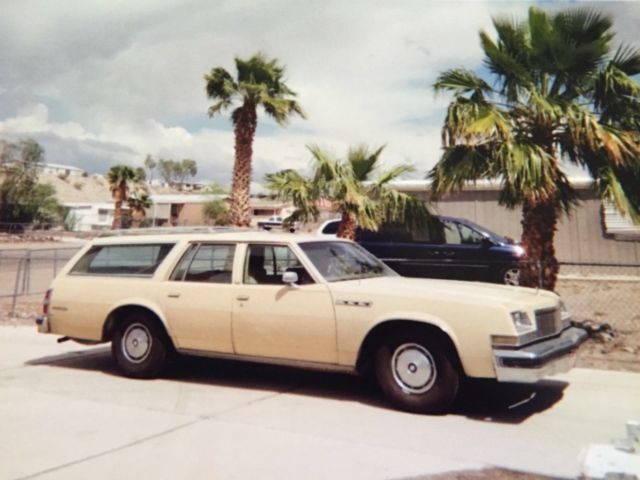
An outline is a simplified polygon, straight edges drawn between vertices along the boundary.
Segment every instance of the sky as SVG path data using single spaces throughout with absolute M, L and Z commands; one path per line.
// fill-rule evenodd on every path
M 222 66 L 235 75 L 234 57 L 247 58 L 260 51 L 286 65 L 286 81 L 307 113 L 307 120 L 295 118 L 283 129 L 261 113 L 254 143 L 253 168 L 254 189 L 258 189 L 264 175 L 287 167 L 306 172 L 311 160 L 305 145 L 316 144 L 342 157 L 350 145 L 365 143 L 373 147 L 384 145 L 383 164 L 411 163 L 415 168 L 412 178 L 422 178 L 441 156 L 440 130 L 449 97 L 435 96 L 431 87 L 437 75 L 446 69 L 461 67 L 482 72 L 482 57 L 477 34 L 482 29 L 492 33 L 491 16 L 506 16 L 524 19 L 531 4 L 547 10 L 577 6 L 592 6 L 613 17 L 616 42 L 636 42 L 637 27 L 640 23 L 640 2 L 564 2 L 486 1 L 266 0 L 85 0 L 81 2 L 62 0 L 0 0 L 0 139 L 11 141 L 31 137 L 44 147 L 47 162 L 74 165 L 92 173 L 104 173 L 116 163 L 141 166 L 146 155 L 161 158 L 197 160 L 199 171 L 197 178 L 229 185 L 234 157 L 233 131 L 228 112 L 209 119 L 204 77 L 213 67 Z

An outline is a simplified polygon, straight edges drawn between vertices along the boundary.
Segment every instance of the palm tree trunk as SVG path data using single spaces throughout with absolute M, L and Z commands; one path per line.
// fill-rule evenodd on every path
M 114 213 L 114 217 L 112 223 L 112 229 L 120 229 L 122 224 L 122 201 L 116 200 L 115 203 Z
M 356 230 L 357 226 L 355 221 L 351 215 L 343 211 L 341 223 L 338 228 L 337 237 L 340 238 L 345 238 L 351 240 L 355 240 L 356 234 Z
M 112 229 L 118 229 L 122 228 L 122 204 L 126 196 L 126 190 L 120 185 L 113 193 L 115 203 L 114 208 L 114 216 L 112 224 Z
M 250 197 L 250 192 L 252 153 L 252 145 L 257 123 L 256 105 L 249 102 L 245 102 L 238 112 L 238 117 L 235 123 L 235 158 L 233 174 L 230 211 L 232 224 L 236 226 L 249 226 L 251 219 L 251 213 L 249 201 Z
M 521 242 L 527 254 L 527 259 L 520 266 L 520 286 L 537 287 L 553 291 L 555 288 L 559 266 L 555 256 L 554 239 L 557 228 L 558 212 L 558 205 L 556 201 L 550 201 L 537 203 L 525 202 L 523 206 L 523 217 L 521 222 L 523 229 Z

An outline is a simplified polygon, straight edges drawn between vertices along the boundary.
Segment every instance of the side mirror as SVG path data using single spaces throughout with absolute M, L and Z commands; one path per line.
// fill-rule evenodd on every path
M 488 237 L 483 237 L 482 242 L 483 247 L 488 248 L 494 245 L 495 243 Z
M 288 285 L 288 286 L 297 287 L 297 283 L 299 280 L 298 274 L 295 272 L 291 271 L 287 271 L 283 273 L 282 278 L 282 282 Z

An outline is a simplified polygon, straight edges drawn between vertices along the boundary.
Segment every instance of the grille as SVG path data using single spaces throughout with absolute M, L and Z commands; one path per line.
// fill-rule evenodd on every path
M 555 308 L 550 308 L 548 309 L 536 310 L 535 314 L 537 329 L 537 336 L 542 337 L 554 334 L 560 330 L 561 319 L 561 315 L 559 310 Z

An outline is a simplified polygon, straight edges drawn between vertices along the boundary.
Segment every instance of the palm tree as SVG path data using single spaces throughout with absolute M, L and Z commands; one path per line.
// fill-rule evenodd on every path
M 114 217 L 112 224 L 112 229 L 117 229 L 122 228 L 122 203 L 127 200 L 130 184 L 138 182 L 138 176 L 136 171 L 131 167 L 124 165 L 115 165 L 108 170 L 107 178 L 112 196 L 115 204 Z
M 135 193 L 128 198 L 127 203 L 131 211 L 132 223 L 132 228 L 139 228 L 146 217 L 146 210 L 152 207 L 152 201 L 149 195 L 145 192 L 140 191 Z
M 278 194 L 280 198 L 293 203 L 296 209 L 286 222 L 317 220 L 319 212 L 318 203 L 327 200 L 331 202 L 334 212 L 342 217 L 337 234 L 341 238 L 355 239 L 357 225 L 375 232 L 384 221 L 395 220 L 407 223 L 413 227 L 425 226 L 428 216 L 428 212 L 423 202 L 412 196 L 390 188 L 389 183 L 405 173 L 412 171 L 412 166 L 400 165 L 382 172 L 378 172 L 381 154 L 385 146 L 372 151 L 365 145 L 349 149 L 346 160 L 335 159 L 329 154 L 316 146 L 307 146 L 315 162 L 313 175 L 305 177 L 290 169 L 267 175 L 267 187 Z
M 497 42 L 484 32 L 479 33 L 485 57 L 485 65 L 496 79 L 493 87 L 472 72 L 464 69 L 447 70 L 440 75 L 434 85 L 436 92 L 449 91 L 455 96 L 448 108 L 443 129 L 444 154 L 427 176 L 432 179 L 432 198 L 437 199 L 450 192 L 462 189 L 466 182 L 481 179 L 498 179 L 501 183 L 500 203 L 511 208 L 522 206 L 522 242 L 529 260 L 521 266 L 521 285 L 538 286 L 538 273 L 543 278 L 541 287 L 554 290 L 559 267 L 553 250 L 557 219 L 577 203 L 577 196 L 560 164 L 564 160 L 584 168 L 592 177 L 598 195 L 613 202 L 619 210 L 637 222 L 640 218 L 640 135 L 640 86 L 631 78 L 640 72 L 640 51 L 623 45 L 611 56 L 612 24 L 611 19 L 588 9 L 571 10 L 549 15 L 535 8 L 530 8 L 527 22 L 494 19 Z M 540 273 L 536 266 L 537 261 L 543 268 Z
M 233 173 L 231 200 L 231 215 L 232 223 L 237 226 L 248 226 L 251 219 L 249 203 L 252 154 L 252 146 L 257 124 L 257 107 L 262 106 L 265 112 L 281 126 L 286 125 L 290 117 L 295 114 L 305 118 L 305 114 L 295 99 L 296 93 L 287 86 L 284 80 L 285 68 L 278 63 L 277 59 L 267 59 L 263 54 L 259 53 L 247 60 L 235 58 L 237 76 L 236 80 L 224 69 L 220 67 L 213 68 L 205 78 L 208 98 L 216 102 L 208 109 L 209 117 L 236 105 L 231 115 L 235 137 L 235 159 Z
M 147 176 L 149 183 L 151 183 L 153 179 L 153 173 L 157 166 L 157 163 L 150 154 L 147 154 L 144 161 L 144 164 L 148 171 L 148 175 Z

